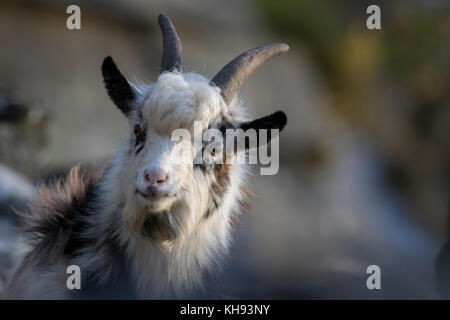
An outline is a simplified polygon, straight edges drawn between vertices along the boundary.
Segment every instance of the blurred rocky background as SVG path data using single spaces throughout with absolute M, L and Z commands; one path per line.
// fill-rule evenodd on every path
M 109 100 L 102 84 L 100 65 L 105 55 L 112 55 L 127 76 L 148 81 L 154 80 L 160 63 L 161 37 L 156 21 L 157 14 L 162 11 L 172 18 L 182 39 L 186 69 L 212 76 L 227 62 L 245 50 L 273 41 L 286 42 L 292 47 L 289 53 L 265 64 L 243 86 L 240 95 L 256 117 L 281 109 L 288 113 L 288 125 L 280 139 L 280 172 L 274 176 L 260 176 L 257 169 L 251 183 L 254 194 L 251 212 L 242 216 L 242 224 L 236 228 L 234 245 L 221 277 L 213 285 L 223 298 L 335 298 L 339 299 L 426 298 L 450 297 L 450 244 L 446 245 L 448 224 L 450 165 L 450 94 L 449 86 L 450 6 L 447 1 L 380 1 L 382 30 L 367 30 L 366 25 L 368 1 L 234 0 L 227 1 L 101 0 L 68 1 L 32 0 L 1 0 L 0 5 L 0 227 L 0 288 L 20 254 L 16 220 L 11 208 L 23 209 L 34 194 L 36 184 L 52 174 L 63 172 L 78 162 L 91 162 L 114 153 L 126 132 L 126 120 Z M 68 31 L 66 9 L 72 3 L 81 7 L 81 30 Z M 381 290 L 368 290 L 366 268 L 373 263 L 381 267 Z

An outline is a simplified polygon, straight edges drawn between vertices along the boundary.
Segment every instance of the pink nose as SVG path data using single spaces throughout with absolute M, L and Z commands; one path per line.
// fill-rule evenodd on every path
M 145 170 L 144 173 L 144 177 L 145 181 L 151 185 L 156 185 L 161 184 L 168 180 L 169 177 L 168 174 L 160 170 Z

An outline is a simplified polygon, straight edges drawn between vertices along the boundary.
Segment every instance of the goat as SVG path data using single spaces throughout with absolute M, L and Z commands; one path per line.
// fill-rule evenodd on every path
M 286 123 L 286 115 L 281 111 L 251 122 L 242 103 L 235 95 L 243 82 L 255 69 L 267 60 L 288 50 L 289 46 L 279 43 L 269 44 L 243 53 L 225 66 L 210 80 L 196 73 L 184 73 L 181 42 L 173 25 L 167 16 L 160 14 L 157 19 L 162 32 L 163 46 L 161 72 L 153 84 L 131 83 L 122 74 L 111 57 L 105 58 L 101 68 L 107 93 L 113 102 L 127 118 L 130 126 L 130 135 L 112 159 L 100 168 L 83 168 L 79 166 L 71 169 L 67 177 L 48 186 L 40 186 L 38 199 L 32 203 L 28 212 L 22 214 L 24 222 L 24 233 L 28 251 L 15 272 L 6 290 L 7 298 L 77 298 L 83 290 L 95 292 L 89 296 L 102 297 L 108 294 L 119 281 L 122 291 L 135 293 L 138 298 L 187 297 L 194 290 L 202 288 L 208 275 L 213 275 L 229 248 L 233 223 L 246 202 L 245 184 L 249 168 L 246 164 L 230 163 L 194 164 L 195 150 L 191 144 L 189 155 L 178 161 L 170 135 L 177 127 L 192 131 L 194 121 L 201 121 L 203 130 L 210 128 L 283 129 Z M 81 290 L 68 290 L 66 283 L 67 275 L 66 270 L 68 265 L 78 265 L 82 276 Z M 125 285 L 119 279 L 126 279 Z

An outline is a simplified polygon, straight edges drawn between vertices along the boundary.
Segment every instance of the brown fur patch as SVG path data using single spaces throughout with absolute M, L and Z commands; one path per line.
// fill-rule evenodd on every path
M 253 192 L 249 189 L 243 186 L 240 189 L 240 190 L 242 197 L 239 201 L 239 206 L 248 212 L 251 212 L 250 199 L 251 196 L 254 196 Z M 237 212 L 232 212 L 231 215 L 232 227 L 236 227 L 241 225 L 241 221 L 240 220 Z
M 209 198 L 209 202 L 205 217 L 208 218 L 211 214 L 213 212 L 220 207 L 221 203 L 222 205 L 223 198 L 228 188 L 230 179 L 229 176 L 230 165 L 225 163 L 223 164 L 215 164 L 213 171 L 215 177 L 215 181 L 211 184 L 209 193 L 210 197 Z
M 242 199 L 239 200 L 239 205 L 240 203 L 241 207 L 248 211 L 251 211 L 250 201 L 250 197 L 254 196 L 254 193 L 248 188 L 243 186 L 240 188 L 241 196 L 242 194 Z
M 229 172 L 230 170 L 230 164 L 223 163 L 225 164 L 220 164 L 216 165 L 216 167 L 214 171 L 214 174 L 216 179 L 216 183 L 212 186 L 213 190 L 218 196 L 222 197 L 225 193 L 227 189 L 230 182 Z

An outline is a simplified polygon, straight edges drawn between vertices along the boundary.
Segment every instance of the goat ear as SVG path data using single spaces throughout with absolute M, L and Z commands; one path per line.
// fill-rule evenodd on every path
M 241 123 L 240 128 L 244 131 L 251 129 L 255 129 L 257 133 L 258 145 L 259 146 L 270 142 L 272 137 L 271 136 L 271 129 L 277 129 L 281 132 L 285 126 L 287 122 L 287 118 L 286 114 L 282 111 L 279 111 L 267 116 L 249 122 Z M 259 137 L 258 130 L 260 129 L 267 129 L 267 141 L 259 141 Z M 246 150 L 248 147 L 247 142 L 246 144 Z
M 244 146 L 237 145 L 234 150 L 236 152 L 253 149 L 268 144 L 272 138 L 271 133 L 272 135 L 271 129 L 277 129 L 281 132 L 285 126 L 287 122 L 287 117 L 285 113 L 281 111 L 278 111 L 270 115 L 251 121 L 242 123 L 236 128 L 233 129 L 240 129 L 237 135 L 244 134 Z M 251 130 L 255 133 L 254 137 L 256 137 L 256 146 L 250 145 L 251 141 L 251 134 L 247 136 L 247 130 Z M 265 128 L 267 136 L 266 141 L 260 141 L 259 130 Z M 225 136 L 227 130 L 229 127 L 225 125 L 220 129 Z
M 132 105 L 135 100 L 136 96 L 135 92 L 127 80 L 122 74 L 117 67 L 115 63 L 112 58 L 109 56 L 105 58 L 101 67 L 104 81 L 104 84 L 109 96 L 115 104 L 125 115 L 129 115 L 132 109 Z
M 277 129 L 282 131 L 285 126 L 287 122 L 287 118 L 286 114 L 282 111 L 278 111 L 270 115 L 248 122 L 242 123 L 239 127 L 245 131 L 252 128 L 256 130 L 261 129 Z

